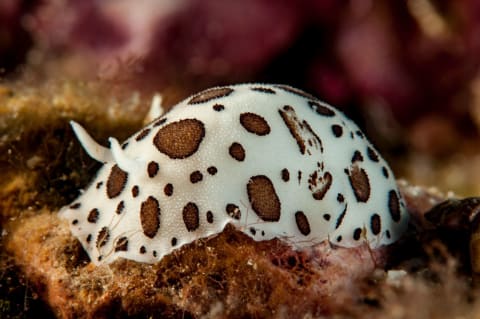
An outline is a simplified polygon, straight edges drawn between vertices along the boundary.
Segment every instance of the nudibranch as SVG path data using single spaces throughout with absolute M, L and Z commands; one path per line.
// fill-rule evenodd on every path
M 256 241 L 279 238 L 298 250 L 327 240 L 335 246 L 354 247 L 367 243 L 373 249 L 397 241 L 408 225 L 408 215 L 393 174 L 387 163 L 355 124 L 338 110 L 307 93 L 289 86 L 260 84 L 241 84 L 213 88 L 189 97 L 155 120 L 121 144 L 114 138 L 109 138 L 110 148 L 97 144 L 79 124 L 72 122 L 74 132 L 88 154 L 103 165 L 92 183 L 73 203 L 61 209 L 60 215 L 70 223 L 71 231 L 78 239 L 95 264 L 107 264 L 122 258 L 153 264 L 174 250 L 197 239 L 219 234 L 229 222 Z

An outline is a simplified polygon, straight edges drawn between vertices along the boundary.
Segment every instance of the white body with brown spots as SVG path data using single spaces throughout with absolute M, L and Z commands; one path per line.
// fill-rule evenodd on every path
M 220 233 L 229 222 L 256 240 L 283 239 L 298 249 L 328 240 L 333 244 L 346 247 L 354 247 L 366 242 L 373 248 L 396 241 L 406 228 L 408 217 L 393 175 L 386 162 L 382 159 L 353 122 L 336 109 L 299 90 L 281 85 L 245 84 L 207 90 L 183 101 L 124 142 L 122 148 L 115 139 L 110 139 L 110 149 L 97 145 L 77 123 L 72 124 L 83 146 L 92 157 L 104 163 L 95 180 L 75 202 L 61 210 L 61 216 L 70 221 L 72 233 L 78 238 L 95 264 L 109 263 L 120 257 L 148 263 L 156 262 L 174 249 L 198 239 Z

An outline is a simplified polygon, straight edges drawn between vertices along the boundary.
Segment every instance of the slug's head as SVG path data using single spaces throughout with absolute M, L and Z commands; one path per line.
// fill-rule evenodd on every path
M 80 241 L 90 256 L 93 262 L 97 264 L 106 262 L 115 255 L 115 257 L 127 257 L 141 261 L 151 261 L 152 253 L 147 256 L 145 247 L 135 247 L 136 240 L 144 237 L 153 238 L 158 231 L 160 220 L 160 210 L 158 201 L 154 198 L 146 196 L 147 193 L 155 193 L 162 190 L 150 189 L 156 187 L 154 183 L 148 183 L 148 180 L 157 175 L 160 169 L 159 164 L 152 162 L 147 163 L 139 157 L 132 156 L 123 149 L 115 138 L 109 138 L 110 148 L 105 147 L 95 142 L 79 124 L 71 122 L 72 127 L 77 137 L 88 154 L 94 159 L 104 164 L 90 186 L 70 205 L 62 208 L 60 215 L 70 221 L 72 232 Z M 136 256 L 132 257 L 133 249 Z M 145 189 L 145 184 L 149 189 Z

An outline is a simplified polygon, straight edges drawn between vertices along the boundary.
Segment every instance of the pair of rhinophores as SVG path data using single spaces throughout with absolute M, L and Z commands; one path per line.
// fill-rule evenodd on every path
M 337 246 L 353 247 L 367 243 L 373 248 L 392 243 L 400 237 L 408 222 L 408 215 L 390 168 L 355 124 L 335 108 L 300 90 L 285 85 L 243 84 L 209 89 L 188 98 L 120 144 L 115 138 L 109 138 L 110 149 L 97 144 L 80 125 L 72 121 L 72 126 L 80 142 L 90 156 L 103 164 L 94 181 L 73 203 L 60 211 L 60 215 L 69 221 L 73 235 L 77 237 L 95 264 L 110 263 L 120 257 L 153 264 L 174 250 L 199 238 L 219 234 L 229 222 L 255 240 L 283 239 L 295 248 L 312 246 L 326 240 Z

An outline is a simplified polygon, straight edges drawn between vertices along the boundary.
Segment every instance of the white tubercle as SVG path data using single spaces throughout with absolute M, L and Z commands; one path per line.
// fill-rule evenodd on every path
M 140 161 L 135 159 L 122 150 L 122 148 L 119 143 L 117 139 L 109 136 L 110 149 L 113 157 L 113 161 L 124 171 L 131 171 L 136 172 L 140 171 L 141 163 Z
M 147 114 L 145 118 L 145 123 L 148 123 L 159 117 L 164 114 L 164 109 L 162 106 L 162 98 L 161 94 L 157 93 L 153 96 L 149 111 Z
M 88 133 L 81 125 L 74 121 L 70 121 L 70 124 L 75 134 L 82 145 L 84 149 L 89 155 L 92 158 L 99 162 L 105 163 L 112 161 L 112 157 L 111 153 L 109 149 L 97 143 Z

